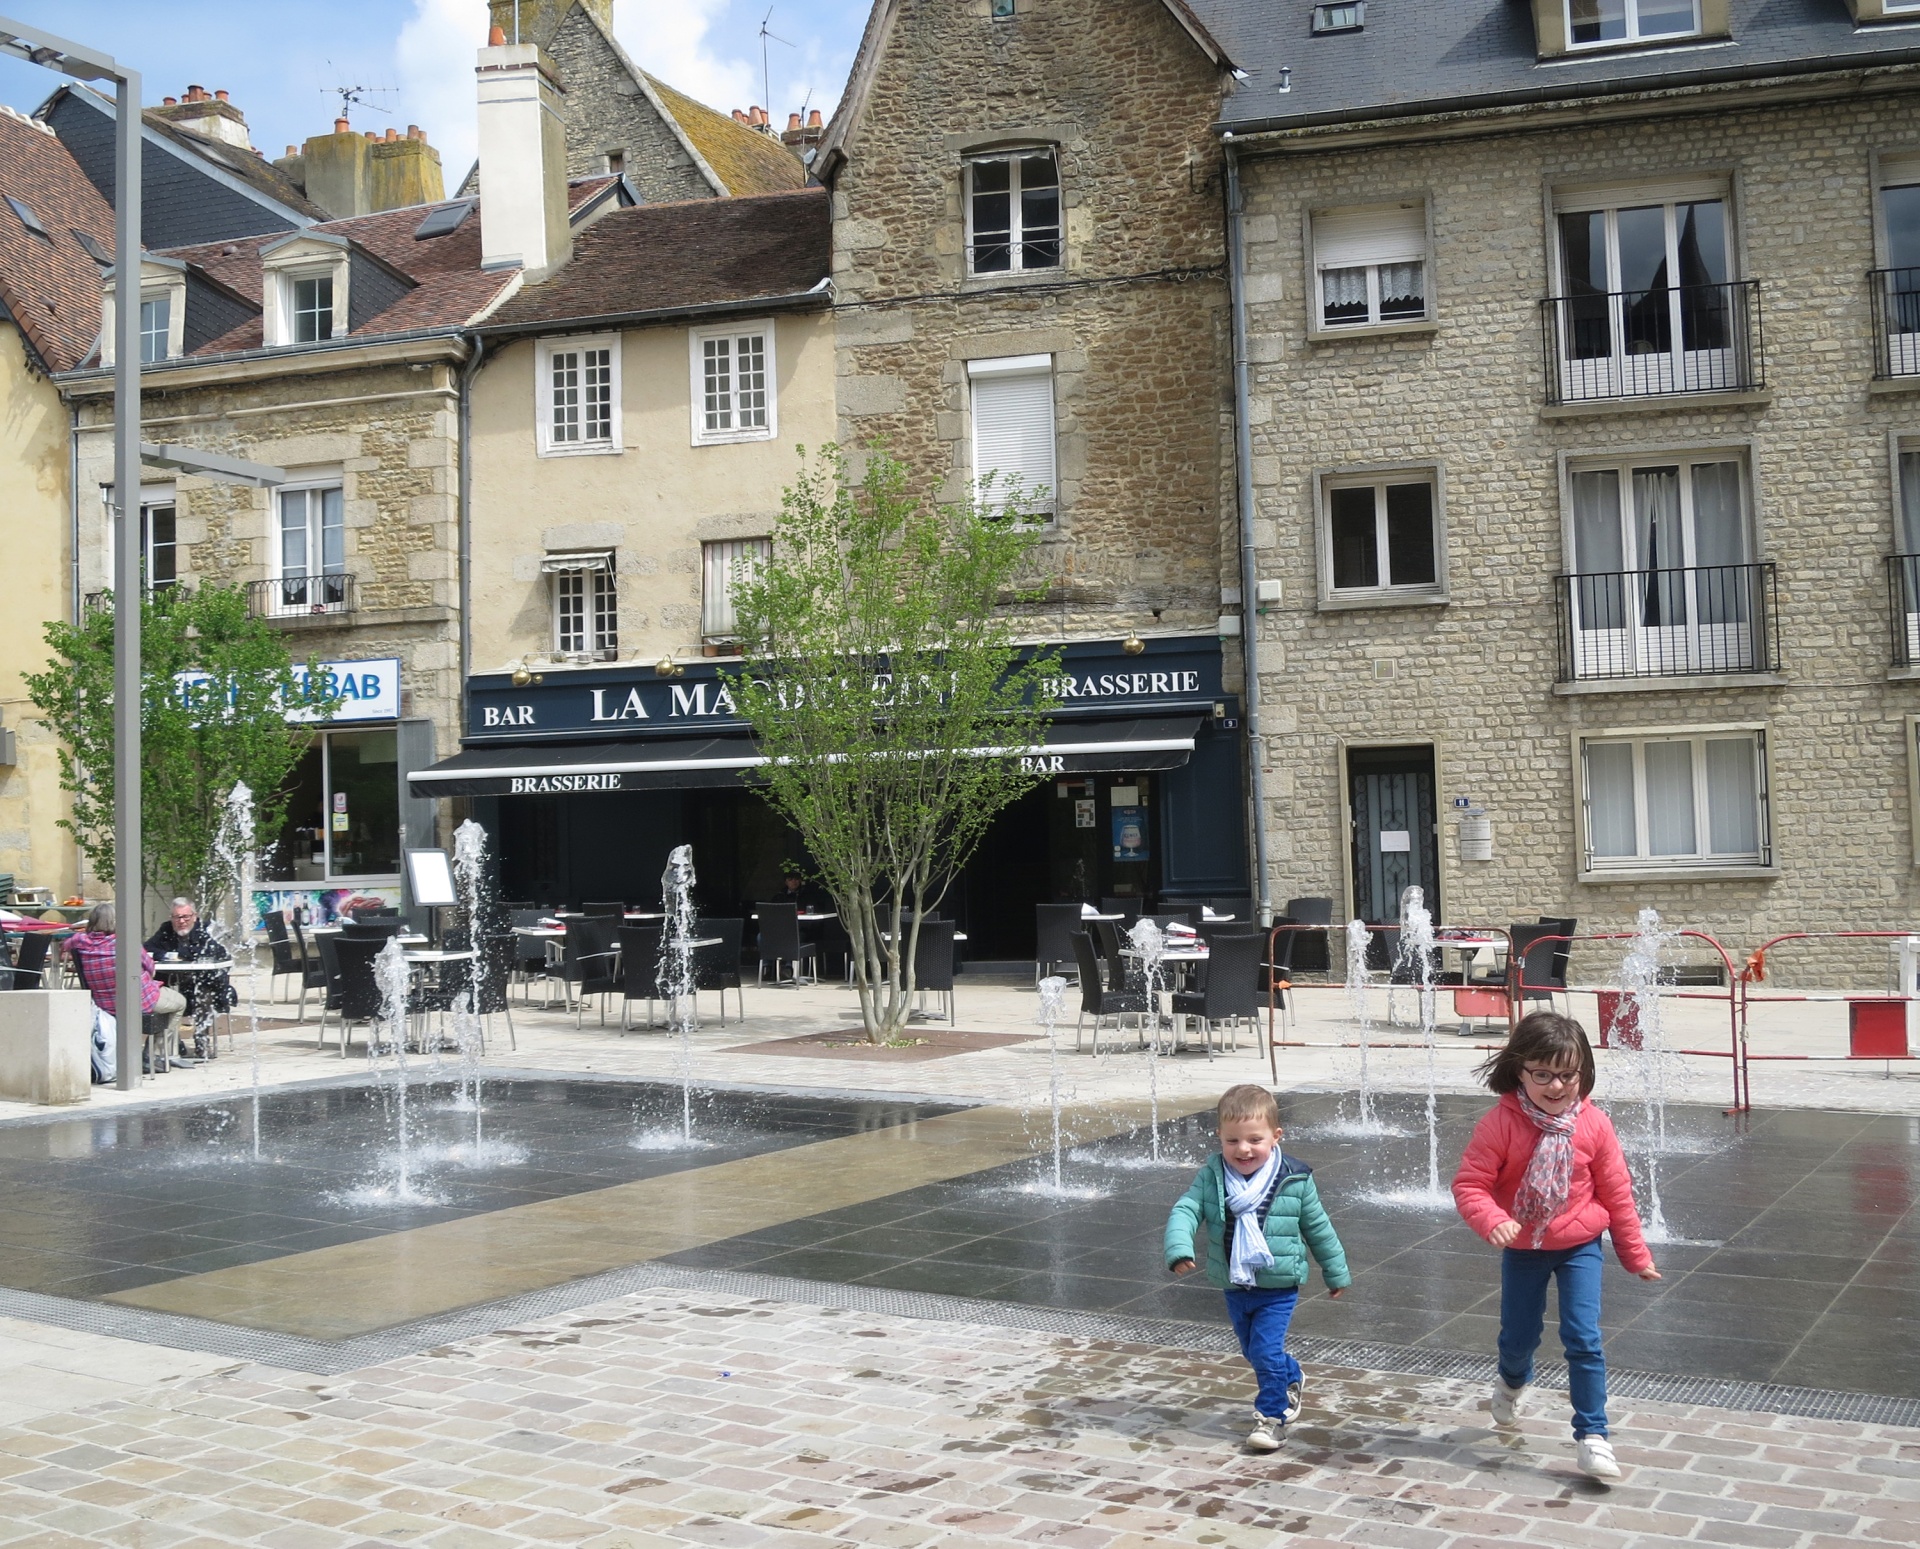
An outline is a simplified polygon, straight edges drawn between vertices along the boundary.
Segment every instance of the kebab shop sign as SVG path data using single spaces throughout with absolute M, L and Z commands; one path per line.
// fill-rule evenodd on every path
M 340 704 L 327 723 L 398 720 L 400 710 L 400 659 L 378 659 L 317 663 L 319 696 L 339 695 Z M 206 699 L 211 680 L 203 673 L 176 674 L 176 685 L 183 701 L 190 704 Z M 314 722 L 323 718 L 299 702 L 283 711 L 288 722 Z M 295 664 L 292 670 L 297 686 L 296 700 L 307 699 L 308 672 L 304 664 Z

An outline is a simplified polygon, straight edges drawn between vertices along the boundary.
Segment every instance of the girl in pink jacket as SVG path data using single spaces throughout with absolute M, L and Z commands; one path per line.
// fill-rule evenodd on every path
M 1478 1122 L 1452 1186 L 1459 1214 L 1477 1233 L 1503 1251 L 1498 1376 L 1489 1406 L 1497 1425 L 1511 1424 L 1518 1398 L 1533 1376 L 1533 1357 L 1541 1340 L 1548 1280 L 1557 1281 L 1561 1341 L 1565 1349 L 1579 1467 L 1594 1479 L 1618 1479 L 1621 1473 L 1607 1437 L 1605 1364 L 1599 1325 L 1603 1261 L 1600 1236 L 1608 1230 L 1624 1268 L 1649 1282 L 1660 1278 L 1643 1237 L 1626 1162 L 1610 1118 L 1588 1101 L 1596 1080 L 1594 1056 L 1579 1022 L 1546 1010 L 1522 1018 L 1507 1044 L 1477 1072 L 1501 1100 Z

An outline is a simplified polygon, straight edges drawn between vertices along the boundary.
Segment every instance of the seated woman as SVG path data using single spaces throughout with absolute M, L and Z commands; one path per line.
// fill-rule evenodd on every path
M 145 942 L 145 949 L 154 959 L 188 962 L 229 961 L 231 954 L 208 930 L 192 901 L 178 896 L 171 901 L 170 916 Z M 203 1058 L 212 1058 L 218 1042 L 208 1035 L 214 1015 L 232 1008 L 237 999 L 226 972 L 210 972 L 183 975 L 179 988 L 194 1024 L 196 1052 Z
M 115 906 L 109 902 L 96 905 L 89 915 L 85 928 L 68 939 L 64 950 L 74 962 L 98 1009 L 117 1016 L 115 969 L 116 935 Z M 141 1012 L 160 1015 L 165 1039 L 170 1041 L 187 1003 L 178 990 L 162 985 L 154 978 L 152 958 L 143 950 L 141 956 Z

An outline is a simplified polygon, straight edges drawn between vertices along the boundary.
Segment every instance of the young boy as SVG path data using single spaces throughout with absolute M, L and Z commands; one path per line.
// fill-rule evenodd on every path
M 1270 1452 L 1279 1448 L 1283 1430 L 1300 1412 L 1304 1374 L 1284 1344 L 1300 1289 L 1309 1278 L 1308 1253 L 1319 1265 L 1331 1297 L 1338 1298 L 1351 1281 L 1342 1246 L 1321 1203 L 1307 1164 L 1281 1154 L 1279 1112 L 1275 1097 L 1264 1087 L 1244 1083 L 1225 1091 L 1216 1108 L 1221 1153 L 1207 1162 L 1170 1214 L 1164 1237 L 1164 1256 L 1171 1272 L 1181 1276 L 1194 1270 L 1197 1241 L 1205 1240 L 1207 1279 L 1224 1290 L 1228 1311 L 1241 1347 L 1258 1380 L 1255 1422 L 1245 1442 L 1249 1451 Z

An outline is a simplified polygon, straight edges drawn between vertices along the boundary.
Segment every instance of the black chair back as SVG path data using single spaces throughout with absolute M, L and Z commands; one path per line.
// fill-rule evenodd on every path
M 12 987 L 16 989 L 39 989 L 44 987 L 44 967 L 51 945 L 51 937 L 48 933 L 37 932 L 23 935 L 14 959 L 11 973 Z
M 395 906 L 365 906 L 351 911 L 352 920 L 363 921 L 399 918 L 400 911 Z
M 1094 939 L 1097 943 L 1099 954 L 1108 965 L 1108 987 L 1116 992 L 1126 989 L 1128 960 L 1124 954 L 1121 927 L 1115 921 L 1097 920 L 1092 922 Z
M 1091 938 L 1085 931 L 1077 931 L 1070 934 L 1069 940 L 1079 972 L 1082 1012 L 1099 1014 L 1101 1006 L 1103 984 L 1099 961 Z
M 1289 983 L 1294 962 L 1294 955 L 1302 933 L 1298 931 L 1282 930 L 1272 938 L 1271 955 L 1267 957 L 1264 944 L 1268 938 L 1268 932 L 1256 930 L 1263 944 L 1263 958 L 1258 979 L 1258 988 L 1263 993 L 1268 992 L 1276 980 L 1284 986 Z M 1292 925 L 1299 923 L 1282 914 L 1274 918 L 1274 926 Z
M 1103 896 L 1100 901 L 1101 912 L 1105 914 L 1117 914 L 1124 917 L 1122 924 L 1130 926 L 1138 917 L 1144 903 L 1144 899 L 1137 897 Z
M 764 902 L 758 905 L 759 925 L 759 957 L 762 962 L 784 961 L 798 964 L 803 952 L 797 915 L 799 906 L 790 902 Z
M 291 975 L 299 972 L 301 965 L 295 955 L 293 943 L 289 936 L 285 917 L 280 910 L 268 910 L 263 916 L 273 964 L 273 975 Z
M 1213 939 L 1208 959 L 1201 1015 L 1209 1021 L 1255 1016 L 1260 1004 L 1260 975 L 1265 949 L 1265 939 L 1255 930 L 1235 934 L 1220 934 Z
M 582 995 L 604 993 L 620 988 L 620 983 L 615 971 L 615 948 L 622 925 L 617 918 L 595 917 L 567 920 L 563 950 L 563 974 L 568 982 L 574 984 Z
M 335 933 L 329 932 L 316 937 L 321 968 L 322 979 L 326 992 L 323 1004 L 325 1010 L 338 1010 L 340 1005 L 340 965 L 337 948 L 342 938 Z
M 1073 961 L 1072 934 L 1081 929 L 1081 905 L 1077 903 L 1042 903 L 1036 905 L 1036 945 L 1035 958 L 1037 971 L 1043 975 L 1057 964 Z
M 1577 934 L 1579 921 L 1575 918 L 1553 917 L 1538 917 L 1540 924 L 1553 927 L 1553 934 L 1569 938 L 1555 944 L 1550 974 L 1554 976 L 1556 988 L 1565 989 L 1572 947 L 1572 938 Z
M 1551 993 L 1567 989 L 1565 943 L 1552 939 L 1564 934 L 1558 921 L 1534 925 L 1517 924 L 1510 927 L 1511 946 L 1508 958 L 1510 973 L 1518 975 L 1512 982 L 1521 986 L 1524 1000 L 1551 1000 Z
M 718 938 L 717 944 L 694 948 L 695 988 L 701 990 L 741 989 L 741 961 L 745 922 L 744 918 L 703 918 L 696 923 L 697 938 Z
M 337 986 L 339 999 L 337 1009 L 343 1021 L 372 1020 L 385 1014 L 375 964 L 385 945 L 381 940 L 353 939 L 343 937 L 333 940 L 333 951 L 338 965 Z
M 1285 906 L 1284 913 L 1302 925 L 1327 926 L 1333 921 L 1333 901 L 1331 897 L 1310 896 L 1290 899 Z M 1330 950 L 1327 937 L 1321 932 L 1301 932 L 1293 960 L 1296 967 L 1308 971 L 1324 971 L 1330 967 Z M 1377 963 L 1371 956 L 1369 962 L 1384 968 L 1390 964 L 1391 958 Z
M 398 917 L 370 919 L 357 916 L 341 925 L 341 936 L 343 940 L 383 942 L 391 937 L 401 933 L 404 924 Z
M 626 910 L 626 903 L 618 901 L 604 901 L 602 902 L 583 902 L 581 908 L 584 915 L 589 918 L 601 918 L 608 917 L 623 918 Z
M 621 954 L 623 995 L 626 1000 L 654 1000 L 668 998 L 659 981 L 662 927 L 656 923 L 621 927 L 618 933 Z
M 954 922 L 946 920 L 925 919 L 919 923 L 914 956 L 914 979 L 916 989 L 942 992 L 951 991 L 954 986 Z
M 510 933 L 497 933 L 482 938 L 476 984 L 476 1013 L 484 1016 L 508 1010 L 508 987 L 515 962 L 515 950 L 518 939 Z

